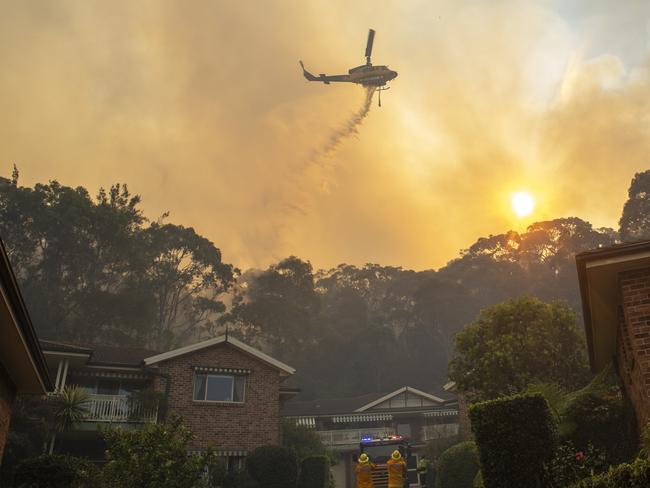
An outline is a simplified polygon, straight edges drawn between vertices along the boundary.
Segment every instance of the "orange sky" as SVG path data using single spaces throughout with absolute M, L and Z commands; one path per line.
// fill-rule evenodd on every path
M 523 1 L 471 0 L 328 1 L 105 0 L 0 0 L 0 168 L 6 176 L 17 163 L 24 185 L 55 178 L 65 184 L 95 189 L 120 181 L 142 196 L 147 216 L 154 218 L 169 209 L 171 221 L 194 227 L 221 247 L 225 260 L 241 267 L 264 266 L 292 253 L 311 260 L 318 267 L 375 262 L 422 269 L 441 266 L 479 236 L 522 228 L 531 221 L 576 214 L 597 226 L 615 226 L 633 173 L 650 167 L 650 82 L 647 59 L 650 36 L 650 1 L 558 0 Z M 387 65 L 401 73 L 382 98 L 383 108 L 374 105 L 357 135 L 345 141 L 329 159 L 314 161 L 309 159 L 363 102 L 364 92 L 357 86 L 308 84 L 301 76 L 297 61 L 301 58 L 314 73 L 337 73 L 362 63 L 367 28 L 376 28 L 373 62 Z M 517 222 L 510 208 L 510 195 L 519 190 L 529 190 L 539 201 L 530 220 Z

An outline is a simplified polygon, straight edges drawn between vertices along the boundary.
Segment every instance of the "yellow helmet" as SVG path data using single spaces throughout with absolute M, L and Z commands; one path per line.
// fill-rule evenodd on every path
M 401 458 L 401 452 L 400 454 L 399 450 L 395 450 L 394 452 L 393 450 L 392 456 L 391 454 L 392 459 L 397 460 Z
M 362 463 L 366 463 L 370 460 L 369 459 L 366 453 L 362 453 L 359 457 L 359 462 Z

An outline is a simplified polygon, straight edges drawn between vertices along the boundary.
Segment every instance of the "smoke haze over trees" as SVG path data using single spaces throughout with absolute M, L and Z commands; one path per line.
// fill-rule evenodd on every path
M 232 332 L 294 366 L 304 397 L 353 396 L 408 385 L 432 390 L 445 383 L 454 335 L 488 306 L 528 293 L 545 301 L 563 299 L 576 311 L 580 310 L 574 255 L 578 252 L 616 243 L 619 233 L 611 229 L 594 229 L 590 223 L 573 216 L 535 223 L 522 233 L 511 231 L 479 239 L 439 270 L 416 271 L 376 264 L 361 266 L 343 264 L 328 270 L 314 270 L 309 261 L 292 255 L 263 270 L 240 271 L 223 261 L 218 247 L 192 229 L 165 222 L 166 214 L 154 222 L 144 219 L 139 197 L 131 194 L 125 185 L 115 185 L 92 198 L 84 188 L 68 188 L 55 181 L 30 187 L 19 186 L 17 171 L 12 178 L 0 181 L 0 230 L 39 335 L 52 340 L 107 343 L 164 349 L 211 337 L 229 327 Z M 650 171 L 635 175 L 621 221 L 621 236 L 631 239 L 650 236 L 650 227 L 645 209 L 650 207 Z

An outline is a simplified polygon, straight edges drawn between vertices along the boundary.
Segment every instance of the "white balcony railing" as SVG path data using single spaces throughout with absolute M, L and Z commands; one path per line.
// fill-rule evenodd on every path
M 127 396 L 123 395 L 108 395 L 90 394 L 86 406 L 88 412 L 84 420 L 90 422 L 156 422 L 157 418 L 157 407 L 150 408 L 146 408 L 140 403 L 131 399 Z
M 319 431 L 317 432 L 326 446 L 331 446 L 354 445 L 359 443 L 363 437 L 382 437 L 392 435 L 395 433 L 394 429 L 388 428 L 368 428 L 366 429 L 349 429 L 341 430 Z

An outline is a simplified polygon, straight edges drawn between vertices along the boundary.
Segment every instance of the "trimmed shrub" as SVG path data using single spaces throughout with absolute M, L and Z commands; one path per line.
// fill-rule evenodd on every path
M 60 455 L 41 455 L 23 461 L 17 465 L 14 475 L 14 485 L 19 488 L 88 488 L 96 486 L 97 468 L 91 463 L 84 459 Z
M 263 446 L 256 449 L 247 457 L 246 462 L 247 469 L 253 479 L 259 484 L 260 488 L 292 488 L 296 486 L 298 471 L 298 465 L 295 453 L 289 448 L 278 446 Z
M 330 465 L 328 456 L 311 456 L 303 459 L 301 463 L 300 476 L 298 487 L 301 488 L 328 488 L 330 474 L 329 469 Z
M 650 486 L 650 461 L 641 459 L 638 459 L 631 464 L 622 464 L 611 468 L 608 472 L 601 475 L 585 479 L 576 484 L 572 485 L 572 488 L 645 488 Z
M 468 441 L 453 446 L 442 453 L 438 460 L 438 472 L 436 480 L 436 488 L 472 488 L 474 479 L 479 469 L 478 452 L 474 442 Z
M 553 457 L 557 443 L 557 422 L 551 413 L 547 402 L 541 394 L 517 395 L 471 405 L 469 415 L 478 448 L 483 481 L 486 488 L 515 488 L 541 486 L 544 475 L 544 464 Z

